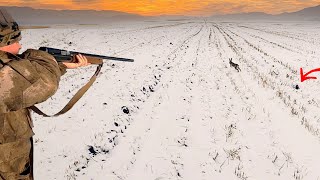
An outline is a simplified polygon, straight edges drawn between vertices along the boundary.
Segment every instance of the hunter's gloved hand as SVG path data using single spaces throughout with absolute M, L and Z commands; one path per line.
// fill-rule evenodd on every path
M 92 63 L 88 63 L 88 61 L 86 57 L 80 54 L 76 55 L 75 55 L 72 60 L 71 62 L 62 62 L 62 64 L 64 64 L 67 68 L 72 69 L 74 69 L 80 67 L 86 66 L 91 64 Z

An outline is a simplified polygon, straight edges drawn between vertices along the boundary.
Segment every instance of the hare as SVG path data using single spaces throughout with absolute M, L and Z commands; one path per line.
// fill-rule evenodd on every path
M 229 58 L 229 61 L 230 67 L 234 67 L 239 73 L 241 70 L 239 67 L 239 65 L 233 62 L 232 63 L 232 58 Z

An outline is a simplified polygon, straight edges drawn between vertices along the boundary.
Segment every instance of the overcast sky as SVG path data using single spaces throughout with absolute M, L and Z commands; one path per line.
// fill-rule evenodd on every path
M 191 15 L 204 16 L 218 14 L 228 14 L 246 12 L 263 12 L 271 14 L 278 14 L 284 12 L 291 12 L 300 10 L 304 8 L 320 5 L 320 0 L 0 0 L 0 6 L 24 6 L 42 9 L 81 9 L 104 10 L 112 10 L 150 16 L 161 15 Z

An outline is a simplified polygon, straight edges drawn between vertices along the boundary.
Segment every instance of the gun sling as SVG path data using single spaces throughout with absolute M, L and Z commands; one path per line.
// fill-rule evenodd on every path
M 104 64 L 99 64 L 94 74 L 90 79 L 88 83 L 83 86 L 72 98 L 62 110 L 57 113 L 53 115 L 48 115 L 43 112 L 35 106 L 30 107 L 34 112 L 45 117 L 51 117 L 58 116 L 65 113 L 71 109 L 75 104 L 86 92 L 91 86 L 95 81 L 103 65 Z

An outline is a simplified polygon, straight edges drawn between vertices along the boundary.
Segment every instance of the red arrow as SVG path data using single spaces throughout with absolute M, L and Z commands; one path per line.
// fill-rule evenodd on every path
M 320 71 L 320 68 L 314 69 L 305 74 L 303 74 L 303 71 L 301 67 L 300 70 L 301 82 L 302 82 L 308 79 L 316 79 L 318 78 L 311 76 L 313 77 L 307 77 L 308 75 L 314 72 Z

